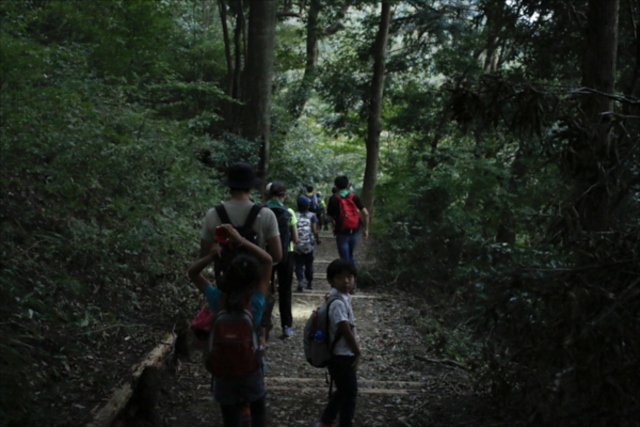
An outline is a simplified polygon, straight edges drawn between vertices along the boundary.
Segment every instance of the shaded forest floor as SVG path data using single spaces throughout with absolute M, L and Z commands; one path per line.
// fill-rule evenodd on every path
M 363 357 L 358 371 L 359 393 L 355 421 L 356 426 L 372 427 L 383 426 L 495 426 L 517 426 L 500 416 L 487 397 L 475 391 L 469 372 L 461 367 L 436 361 L 424 332 L 417 326 L 428 308 L 422 299 L 399 291 L 390 294 L 359 288 L 352 301 Z M 43 409 L 34 419 L 48 421 L 20 422 L 12 425 L 57 426 L 82 426 L 88 423 L 117 389 L 130 380 L 132 367 L 160 342 L 184 314 L 185 308 L 196 309 L 202 300 L 186 281 L 182 286 L 159 285 L 137 289 L 140 303 L 123 309 L 117 326 L 83 331 L 51 331 L 45 339 L 52 351 L 41 362 L 42 372 L 47 372 L 56 389 L 30 397 Z M 311 367 L 304 359 L 302 341 L 304 322 L 329 289 L 325 273 L 327 264 L 337 257 L 335 240 L 327 232 L 316 254 L 314 291 L 293 292 L 294 336 L 288 339 L 280 337 L 278 307 L 274 311 L 274 328 L 267 350 L 267 404 L 268 426 L 309 426 L 318 419 L 326 403 L 328 390 L 324 370 Z M 220 412 L 210 393 L 210 377 L 200 361 L 198 351 L 193 351 L 191 360 L 182 362 L 163 373 L 154 388 L 160 391 L 154 422 L 124 422 L 128 426 L 222 426 Z M 367 241 L 358 248 L 358 263 L 363 266 L 371 259 L 367 254 Z
M 420 309 L 413 306 L 411 295 L 402 294 L 388 295 L 360 289 L 354 296 L 353 304 L 363 357 L 358 371 L 359 393 L 355 421 L 356 426 L 494 426 L 507 424 L 493 416 L 484 398 L 474 392 L 468 373 L 462 368 L 442 363 L 426 362 L 417 358 L 429 358 L 421 335 L 412 325 L 416 317 L 421 316 Z M 328 390 L 324 370 L 312 367 L 303 359 L 302 332 L 305 320 L 312 310 L 322 302 L 323 297 L 330 289 L 324 273 L 329 262 L 337 257 L 334 240 L 327 234 L 316 256 L 316 278 L 313 291 L 293 292 L 294 337 L 283 339 L 280 335 L 278 308 L 274 310 L 274 329 L 268 345 L 266 378 L 268 426 L 308 426 L 318 419 L 326 403 Z M 189 363 L 183 363 L 175 373 L 165 378 L 159 409 L 159 418 L 165 426 L 222 426 L 219 410 L 209 391 L 210 377 L 198 359 Z M 360 248 L 360 260 L 364 261 L 366 248 Z

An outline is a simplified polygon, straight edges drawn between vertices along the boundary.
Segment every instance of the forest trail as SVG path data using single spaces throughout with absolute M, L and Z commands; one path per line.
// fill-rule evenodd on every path
M 423 335 L 412 326 L 420 315 L 420 310 L 410 306 L 408 296 L 388 295 L 358 289 L 353 301 L 357 330 L 363 355 L 358 371 L 359 393 L 354 425 L 370 427 L 385 426 L 435 426 L 456 425 L 455 419 L 468 419 L 465 398 L 473 395 L 466 372 L 462 369 L 437 363 L 433 364 L 418 360 L 415 356 L 425 356 L 427 346 L 422 341 Z M 274 326 L 267 350 L 267 416 L 269 426 L 310 426 L 318 419 L 327 402 L 328 388 L 325 378 L 325 370 L 312 367 L 305 361 L 302 342 L 304 323 L 313 309 L 319 305 L 330 288 L 326 280 L 326 267 L 337 255 L 335 240 L 329 232 L 322 232 L 323 242 L 316 253 L 314 291 L 293 292 L 294 337 L 281 339 L 277 305 L 274 311 Z M 197 356 L 191 363 L 183 363 L 175 374 L 165 376 L 158 410 L 162 425 L 200 427 L 222 426 L 219 407 L 210 394 L 210 377 Z M 366 262 L 365 242 L 358 248 L 359 262 Z

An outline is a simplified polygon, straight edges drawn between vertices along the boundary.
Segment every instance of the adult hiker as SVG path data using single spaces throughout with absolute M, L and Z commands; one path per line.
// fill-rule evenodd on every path
M 225 222 L 220 217 L 218 210 L 223 211 L 228 216 L 229 222 L 237 228 L 243 226 L 252 211 L 258 210 L 251 228 L 257 233 L 257 243 L 259 247 L 266 250 L 272 258 L 275 264 L 282 259 L 282 251 L 280 243 L 279 231 L 275 214 L 269 209 L 265 209 L 253 203 L 250 198 L 250 192 L 260 184 L 260 180 L 256 177 L 252 166 L 245 162 L 236 162 L 227 169 L 227 178 L 222 181 L 223 185 L 229 187 L 230 198 L 221 205 L 210 209 L 206 214 L 201 234 L 200 258 L 204 257 L 210 253 L 212 245 L 215 241 L 215 228 Z
M 337 247 L 340 258 L 355 264 L 354 254 L 360 235 L 360 228 L 363 227 L 363 237 L 368 239 L 369 227 L 369 214 L 360 197 L 349 191 L 350 182 L 347 176 L 342 175 L 335 178 L 334 183 L 337 191 L 329 200 L 327 208 L 327 216 L 330 217 L 333 226 L 336 239 Z
M 256 242 L 258 247 L 266 251 L 271 257 L 274 264 L 279 262 L 282 258 L 282 249 L 280 243 L 280 235 L 276 218 L 272 211 L 252 202 L 250 195 L 252 189 L 257 188 L 261 181 L 255 175 L 253 166 L 245 162 L 237 162 L 230 165 L 227 169 L 227 177 L 221 183 L 229 188 L 230 198 L 222 204 L 209 209 L 206 214 L 201 234 L 200 250 L 199 259 L 207 257 L 211 252 L 215 241 L 216 228 L 224 223 L 229 223 L 238 229 L 244 229 L 247 224 L 255 233 Z M 250 420 L 249 406 L 245 404 L 242 410 L 244 420 Z M 261 340 L 265 339 L 264 335 Z
M 286 188 L 283 182 L 275 181 L 269 187 L 269 199 L 265 205 L 275 214 L 279 229 L 280 239 L 278 243 L 282 249 L 282 259 L 273 269 L 271 281 L 271 292 L 274 293 L 276 289 L 274 276 L 278 275 L 278 284 L 277 288 L 282 336 L 287 339 L 293 335 L 293 320 L 291 304 L 292 298 L 292 286 L 294 266 L 294 258 L 293 249 L 298 240 L 297 219 L 293 210 L 283 204 L 286 197 Z M 272 328 L 271 317 L 275 299 L 267 298 L 267 309 L 261 325 L 266 328 L 268 338 L 268 332 Z
M 327 206 L 321 192 L 318 191 L 316 194 L 318 201 L 319 207 L 317 211 L 316 210 L 316 215 L 319 221 L 319 230 L 325 229 L 326 231 L 326 208 Z

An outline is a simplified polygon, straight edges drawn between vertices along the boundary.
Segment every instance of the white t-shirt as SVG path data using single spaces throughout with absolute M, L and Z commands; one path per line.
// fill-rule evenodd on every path
M 339 322 L 348 321 L 352 328 L 353 333 L 357 340 L 355 328 L 355 320 L 351 303 L 352 297 L 348 294 L 343 293 L 332 287 L 329 298 L 337 296 L 337 300 L 331 303 L 329 310 L 330 328 L 330 338 L 332 343 L 337 332 Z M 333 352 L 334 355 L 343 356 L 355 356 L 355 354 L 348 345 L 344 337 L 340 337 L 335 346 Z
M 258 237 L 258 245 L 264 249 L 268 239 L 280 235 L 275 214 L 268 208 L 262 208 L 253 224 L 253 228 Z M 244 224 L 254 203 L 249 200 L 229 200 L 223 204 L 231 222 L 235 226 L 240 227 Z M 202 239 L 209 242 L 214 242 L 215 238 L 215 228 L 222 223 L 215 209 L 216 208 L 210 208 L 206 215 L 201 235 Z

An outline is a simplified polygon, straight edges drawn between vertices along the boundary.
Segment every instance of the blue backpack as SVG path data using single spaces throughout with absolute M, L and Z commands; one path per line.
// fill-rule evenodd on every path
M 318 200 L 318 198 L 316 194 L 311 195 L 313 196 L 307 196 L 310 200 L 309 211 L 315 213 L 319 211 L 320 210 L 320 206 Z

